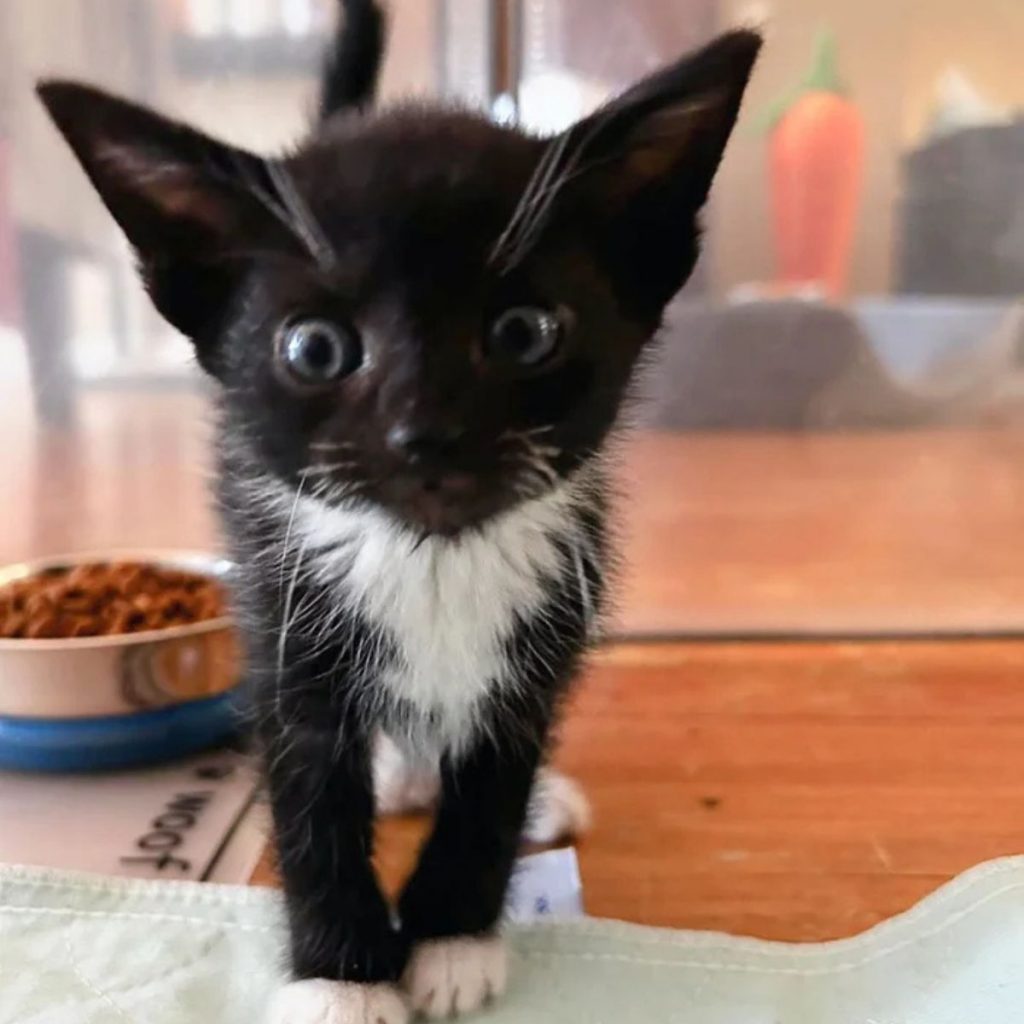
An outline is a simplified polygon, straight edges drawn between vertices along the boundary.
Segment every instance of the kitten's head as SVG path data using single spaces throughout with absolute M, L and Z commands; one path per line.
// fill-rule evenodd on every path
M 52 82 L 40 87 L 41 98 L 134 247 L 149 294 L 163 316 L 193 341 L 200 364 L 222 384 L 226 429 L 265 471 L 326 501 L 371 500 L 424 532 L 455 533 L 555 487 L 599 448 L 615 419 L 638 356 L 696 262 L 698 221 L 760 44 L 756 35 L 737 31 L 646 80 L 558 137 L 542 140 L 469 114 L 422 106 L 368 114 L 354 109 L 325 118 L 311 137 L 286 157 L 264 159 L 85 86 Z

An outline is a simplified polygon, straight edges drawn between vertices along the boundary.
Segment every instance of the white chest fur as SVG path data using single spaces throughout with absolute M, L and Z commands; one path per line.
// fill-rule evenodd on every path
M 545 600 L 545 583 L 565 569 L 556 539 L 573 535 L 572 488 L 568 484 L 548 495 L 514 509 L 477 531 L 453 540 L 437 537 L 421 540 L 383 512 L 369 507 L 335 508 L 311 498 L 299 498 L 292 527 L 292 546 L 301 549 L 304 564 L 335 591 L 339 600 L 393 638 L 399 656 L 383 666 L 377 682 L 430 723 L 429 735 L 394 736 L 414 748 L 427 744 L 457 751 L 473 736 L 483 700 L 492 689 L 516 684 L 504 657 L 504 646 L 519 619 L 529 618 Z

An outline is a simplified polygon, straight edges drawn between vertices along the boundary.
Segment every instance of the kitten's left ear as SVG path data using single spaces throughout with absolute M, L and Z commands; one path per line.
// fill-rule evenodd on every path
M 571 129 L 582 142 L 579 169 L 584 171 L 589 163 L 599 172 L 603 163 L 608 177 L 604 184 L 619 201 L 627 201 L 651 187 L 667 187 L 679 193 L 685 183 L 685 200 L 698 209 L 706 200 L 710 186 L 738 116 L 740 104 L 762 44 L 761 37 L 752 31 L 740 30 L 722 35 L 710 44 L 645 79 Z
M 645 79 L 551 142 L 539 168 L 548 182 L 537 202 L 550 201 L 556 221 L 561 207 L 565 216 L 576 214 L 605 226 L 607 247 L 618 274 L 639 276 L 646 304 L 654 311 L 665 304 L 685 281 L 697 256 L 696 214 L 704 204 L 738 114 L 741 101 L 762 43 L 759 35 L 750 31 L 733 31 Z
M 245 269 L 246 252 L 284 233 L 267 206 L 273 188 L 265 161 L 147 109 L 92 88 L 69 82 L 44 82 L 36 91 L 101 197 L 138 254 L 141 273 L 154 304 L 166 319 L 195 341 L 200 362 L 209 369 L 213 361 L 210 349 L 233 291 Z

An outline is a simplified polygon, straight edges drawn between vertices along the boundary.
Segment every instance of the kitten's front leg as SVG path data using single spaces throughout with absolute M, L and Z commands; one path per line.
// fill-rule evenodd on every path
M 415 945 L 403 981 L 414 1009 L 435 1020 L 474 1010 L 504 990 L 506 979 L 506 953 L 501 939 L 496 935 L 527 809 L 530 790 L 539 759 L 539 748 L 504 750 L 495 740 L 481 738 L 474 750 L 453 764 L 449 759 L 442 764 L 442 793 L 434 830 L 422 852 L 418 865 L 401 898 L 399 907 L 403 929 Z
M 336 729 L 307 722 L 262 730 L 280 871 L 284 886 L 290 929 L 293 982 L 280 991 L 271 1009 L 270 1024 L 405 1024 L 409 1013 L 396 984 L 404 965 L 407 947 L 393 925 L 371 863 L 373 802 L 371 788 L 368 743 L 353 729 L 340 736 Z

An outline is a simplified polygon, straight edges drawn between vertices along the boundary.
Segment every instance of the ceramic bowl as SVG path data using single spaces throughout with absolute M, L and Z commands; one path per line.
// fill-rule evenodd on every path
M 230 618 L 226 616 L 198 623 L 123 635 L 61 639 L 0 639 L 0 767 L 46 770 L 78 770 L 159 760 L 210 746 L 236 729 L 238 690 L 243 672 L 239 644 Z M 44 569 L 107 561 L 135 561 L 224 578 L 231 567 L 226 561 L 200 553 L 149 551 L 118 551 L 49 558 L 0 568 L 0 586 Z

